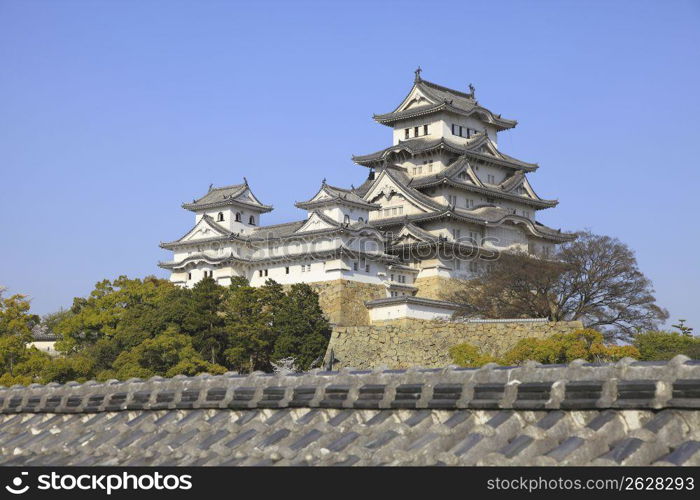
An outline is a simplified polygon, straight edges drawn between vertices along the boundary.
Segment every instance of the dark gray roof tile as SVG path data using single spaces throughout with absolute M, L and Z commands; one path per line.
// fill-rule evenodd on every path
M 556 367 L 532 365 L 471 370 L 438 370 L 344 371 L 290 376 L 225 376 L 140 380 L 123 382 L 0 388 L 0 465 L 223 465 L 227 464 L 324 465 L 350 464 L 361 465 L 524 465 L 617 465 L 696 465 L 700 463 L 696 382 L 700 377 L 700 366 L 680 358 L 668 363 L 641 364 L 628 361 L 613 365 L 574 364 Z

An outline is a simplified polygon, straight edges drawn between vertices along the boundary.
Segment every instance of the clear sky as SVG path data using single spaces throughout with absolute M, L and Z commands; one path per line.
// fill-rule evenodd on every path
M 700 332 L 700 206 L 700 1 L 512 1 L 237 2 L 233 1 L 66 1 L 0 0 L 0 284 L 32 297 L 34 311 L 43 314 L 71 304 L 73 296 L 86 295 L 98 280 L 119 276 L 167 275 L 155 264 L 170 257 L 157 243 L 178 238 L 192 226 L 193 216 L 179 205 L 203 194 L 210 184 L 237 184 L 246 176 L 258 198 L 277 207 L 262 220 L 269 224 L 304 218 L 292 204 L 314 194 L 324 176 L 334 185 L 361 184 L 368 172 L 351 162 L 351 154 L 367 154 L 390 144 L 390 130 L 372 121 L 371 114 L 391 111 L 411 88 L 414 69 L 421 64 L 425 79 L 463 90 L 473 81 L 480 104 L 519 122 L 516 129 L 499 134 L 501 151 L 542 166 L 530 179 L 540 196 L 561 200 L 558 208 L 538 212 L 542 223 L 568 230 L 584 228 L 618 237 L 636 251 L 642 271 L 654 281 L 660 305 L 669 308 L 672 319 L 685 318 Z

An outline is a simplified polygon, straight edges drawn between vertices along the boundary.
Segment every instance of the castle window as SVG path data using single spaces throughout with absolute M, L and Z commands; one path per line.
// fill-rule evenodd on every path
M 390 276 L 391 281 L 394 281 L 394 274 L 391 274 L 391 278 Z
M 358 222 L 363 223 L 364 221 L 363 217 L 359 217 L 358 220 Z
M 285 274 L 289 274 L 290 273 L 290 269 L 287 265 L 287 267 L 285 267 Z
M 255 220 L 254 216 L 251 215 L 249 218 L 249 225 L 255 225 Z
M 478 263 L 475 261 L 470 261 L 469 266 L 469 270 L 472 272 L 477 272 L 478 268 Z
M 473 208 L 474 204 L 472 199 L 467 198 L 466 200 L 465 198 L 465 204 L 466 208 Z
M 239 212 L 238 211 L 235 215 L 235 221 L 237 222 L 241 222 L 241 213 Z
M 454 123 L 453 125 L 452 123 L 451 128 L 452 135 L 456 135 L 455 132 L 456 127 Z
M 461 126 L 459 126 L 459 136 L 462 137 L 463 135 L 463 127 Z
M 259 270 L 259 277 L 262 277 L 263 275 L 263 270 Z
M 344 215 L 344 222 L 345 224 L 349 224 L 350 223 L 350 219 L 349 215 Z
M 399 215 L 403 214 L 403 206 L 399 206 L 398 209 L 398 211 Z
M 417 126 L 415 127 L 414 128 L 414 136 L 417 137 L 419 136 L 419 127 Z
M 191 280 L 192 278 L 192 274 L 190 271 L 188 274 L 188 280 Z
M 428 164 L 428 172 L 431 173 L 433 172 L 433 162 L 431 159 Z
M 471 133 L 471 129 L 467 128 L 467 138 L 470 138 Z
M 224 220 L 224 216 L 223 212 L 219 212 L 217 216 L 217 222 L 225 221 Z
M 428 135 L 429 131 L 428 133 L 428 126 L 427 124 L 423 126 L 424 134 L 424 135 Z
M 268 270 L 266 268 L 264 271 L 264 274 L 267 278 L 268 274 Z
M 461 270 L 461 261 L 459 259 L 455 259 L 455 269 L 457 270 Z
M 366 264 L 365 268 L 365 272 L 369 273 L 371 268 L 370 269 L 370 264 Z
M 410 129 L 406 128 L 405 131 L 405 139 L 409 139 L 410 135 Z
M 495 176 L 492 174 L 488 174 L 487 177 L 487 182 L 491 184 L 495 184 Z

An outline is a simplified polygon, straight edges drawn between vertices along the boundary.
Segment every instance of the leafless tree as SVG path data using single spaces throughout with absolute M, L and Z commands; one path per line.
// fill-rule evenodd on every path
M 291 357 L 285 357 L 287 358 L 282 358 L 276 361 L 278 362 L 271 361 L 272 368 L 274 373 L 280 375 L 285 375 L 295 373 L 299 372 L 298 371 L 295 358 Z
M 668 317 L 668 312 L 657 305 L 652 284 L 639 269 L 634 253 L 625 244 L 614 238 L 584 231 L 578 233 L 575 241 L 561 245 L 552 257 L 545 259 L 523 254 L 502 254 L 485 273 L 451 295 L 451 300 L 462 305 L 458 315 L 469 317 L 504 318 L 545 317 L 553 321 L 570 320 L 581 320 L 585 326 L 606 331 L 608 335 L 628 340 L 636 331 L 654 329 Z

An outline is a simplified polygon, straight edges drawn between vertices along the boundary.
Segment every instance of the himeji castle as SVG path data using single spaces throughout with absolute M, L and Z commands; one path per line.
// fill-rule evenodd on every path
M 473 85 L 466 92 L 450 89 L 423 79 L 418 68 L 411 91 L 392 112 L 373 116 L 375 121 L 392 129 L 392 145 L 380 151 L 352 157 L 355 163 L 368 169 L 367 179 L 357 187 L 341 188 L 322 182 L 315 195 L 295 205 L 306 212 L 302 220 L 276 225 L 263 225 L 260 218 L 273 208 L 257 199 L 247 181 L 232 186 L 211 187 L 203 196 L 181 206 L 195 214 L 195 226 L 178 240 L 160 244 L 173 252 L 172 260 L 158 264 L 171 272 L 171 281 L 189 288 L 206 276 L 225 286 L 235 277 L 243 277 L 256 287 L 271 279 L 283 285 L 306 282 L 318 289 L 322 307 L 334 323 L 350 325 L 406 317 L 425 319 L 448 318 L 456 307 L 443 300 L 447 291 L 482 272 L 502 251 L 523 251 L 547 257 L 556 244 L 571 240 L 573 236 L 537 222 L 536 211 L 556 206 L 558 201 L 539 197 L 526 177 L 539 166 L 510 156 L 498 149 L 498 134 L 516 127 L 517 121 L 501 117 L 478 103 Z

